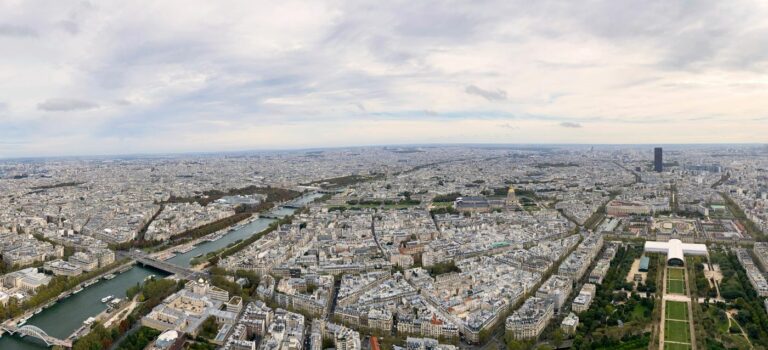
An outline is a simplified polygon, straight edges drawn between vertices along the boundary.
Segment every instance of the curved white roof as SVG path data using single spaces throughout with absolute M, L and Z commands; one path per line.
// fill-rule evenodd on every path
M 683 243 L 678 239 L 672 239 L 667 242 L 646 241 L 644 251 L 651 252 L 666 253 L 668 259 L 676 258 L 684 261 L 684 255 L 707 255 L 707 249 L 705 244 L 697 244 Z
M 683 251 L 682 242 L 677 239 L 672 239 L 668 242 L 669 248 L 667 255 L 667 260 L 675 259 L 679 259 L 681 262 L 685 262 Z
M 173 341 L 179 337 L 179 335 L 177 331 L 173 330 L 168 330 L 160 335 L 158 338 L 159 341 L 169 341 L 167 342 Z

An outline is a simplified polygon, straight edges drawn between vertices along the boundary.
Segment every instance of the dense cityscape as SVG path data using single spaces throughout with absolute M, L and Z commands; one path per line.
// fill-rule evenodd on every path
M 563 0 L 389 0 L 222 0 L 0 0 L 0 350 L 768 350 L 768 1 Z
M 412 349 L 759 349 L 768 347 L 768 186 L 768 149 L 759 145 L 571 146 L 437 145 L 343 148 L 296 151 L 154 156 L 11 159 L 0 162 L 0 222 L 2 349 L 225 349 L 229 350 Z

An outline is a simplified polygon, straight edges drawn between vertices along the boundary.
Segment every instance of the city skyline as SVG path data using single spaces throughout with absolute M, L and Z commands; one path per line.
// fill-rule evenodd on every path
M 227 350 L 414 349 L 459 350 L 470 346 L 506 349 L 556 348 L 567 340 L 573 349 L 624 347 L 648 349 L 685 349 L 765 347 L 768 342 L 768 280 L 768 189 L 765 184 L 768 155 L 763 146 L 723 145 L 547 146 L 516 145 L 453 145 L 449 147 L 421 146 L 347 148 L 275 152 L 143 156 L 13 159 L 0 162 L 0 288 L 0 347 L 4 350 L 44 350 L 54 345 L 75 350 L 125 347 L 170 350 L 195 342 L 207 349 Z M 731 319 L 718 316 L 728 310 Z
M 764 27 L 765 7 L 748 2 L 712 3 L 596 3 L 589 6 L 551 2 L 520 5 L 508 2 L 491 2 L 478 6 L 458 3 L 448 7 L 428 2 L 410 6 L 348 2 L 287 2 L 281 4 L 248 2 L 234 6 L 206 3 L 133 4 L 101 2 L 8 2 L 0 5 L 0 43 L 8 52 L 0 60 L 0 158 L 110 154 L 213 152 L 378 145 L 459 143 L 576 144 L 764 143 L 766 97 Z
M 734 1 L 595 0 L 589 1 L 458 0 L 384 1 L 334 0 L 230 1 L 0 0 L 0 350 L 652 350 L 768 349 L 768 2 Z
M 590 143 L 451 143 L 435 143 L 433 144 L 368 144 L 319 147 L 275 148 L 227 150 L 163 152 L 111 153 L 90 153 L 66 155 L 48 155 L 34 156 L 0 157 L 0 161 L 38 160 L 42 161 L 54 159 L 105 159 L 138 158 L 153 158 L 197 156 L 244 155 L 296 153 L 322 151 L 381 149 L 387 149 L 420 150 L 443 147 L 454 148 L 491 148 L 519 150 L 542 148 L 550 148 L 554 150 L 570 149 L 579 150 L 585 148 L 599 148 L 622 150 L 648 150 L 650 161 L 654 161 L 654 150 L 658 145 L 673 151 L 680 151 L 690 148 L 703 148 L 721 149 L 725 147 L 762 149 L 768 150 L 768 144 L 754 143 L 669 143 L 662 144 L 648 143 L 622 144 L 606 143 L 602 144 Z

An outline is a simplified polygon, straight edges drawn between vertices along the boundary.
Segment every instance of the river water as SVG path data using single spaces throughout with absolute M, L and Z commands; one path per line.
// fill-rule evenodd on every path
M 135 265 L 132 269 L 118 275 L 113 280 L 103 280 L 61 301 L 29 319 L 26 323 L 39 327 L 49 335 L 62 339 L 67 337 L 84 323 L 88 317 L 93 317 L 106 309 L 106 304 L 101 303 L 101 299 L 109 294 L 119 298 L 124 298 L 126 289 L 142 281 L 149 275 L 165 276 L 166 274 L 150 268 Z M 230 244 L 247 238 L 267 228 L 273 219 L 259 218 L 227 234 L 218 240 L 211 242 L 203 242 L 187 253 L 179 254 L 167 261 L 180 266 L 189 267 L 190 261 L 196 256 L 220 249 Z M 5 334 L 0 339 L 0 350 L 38 350 L 47 349 L 44 343 L 36 338 L 28 337 L 21 338 Z M 295 200 L 291 204 L 295 206 L 303 206 L 322 195 L 315 193 L 311 193 Z M 291 215 L 295 210 L 284 208 L 277 208 L 269 214 L 280 217 Z
M 215 241 L 210 242 L 206 241 L 201 243 L 188 252 L 182 254 L 178 254 L 172 258 L 167 260 L 166 261 L 182 267 L 189 267 L 192 259 L 197 256 L 226 247 L 226 246 L 239 240 L 245 239 L 256 233 L 260 232 L 268 227 L 270 223 L 274 221 L 273 219 L 259 218 L 249 223 Z
M 190 267 L 190 262 L 194 257 L 223 248 L 231 244 L 247 238 L 267 228 L 275 219 L 263 218 L 259 218 L 229 233 L 223 237 L 215 241 L 210 242 L 206 241 L 199 244 L 193 249 L 186 253 L 178 254 L 172 258 L 166 260 L 178 266 L 186 267 Z M 322 196 L 321 194 L 316 193 L 312 193 L 301 197 L 290 203 L 293 206 L 303 206 Z M 270 216 L 283 217 L 293 214 L 295 210 L 282 207 L 272 210 L 269 214 Z
M 166 274 L 150 268 L 135 266 L 133 268 L 116 276 L 110 280 L 102 280 L 78 293 L 70 296 L 29 319 L 26 324 L 37 326 L 50 335 L 64 340 L 75 330 L 80 327 L 87 318 L 97 315 L 107 308 L 105 304 L 100 301 L 104 297 L 110 295 L 120 298 L 125 298 L 125 291 L 130 287 L 143 280 L 150 275 L 164 276 Z M 6 334 L 0 338 L 0 349 L 9 350 L 46 349 L 44 342 L 32 337 L 21 338 Z

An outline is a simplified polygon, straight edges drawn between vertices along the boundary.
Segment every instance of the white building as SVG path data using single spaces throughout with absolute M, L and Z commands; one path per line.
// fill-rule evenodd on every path
M 697 244 L 683 243 L 678 239 L 672 239 L 667 242 L 646 241 L 644 248 L 645 252 L 662 253 L 667 255 L 667 264 L 673 266 L 684 266 L 685 262 L 684 255 L 709 255 L 705 244 Z
M 562 321 L 561 326 L 562 331 L 566 334 L 570 335 L 575 334 L 576 331 L 579 323 L 579 318 L 573 313 L 569 313 L 569 315 Z

